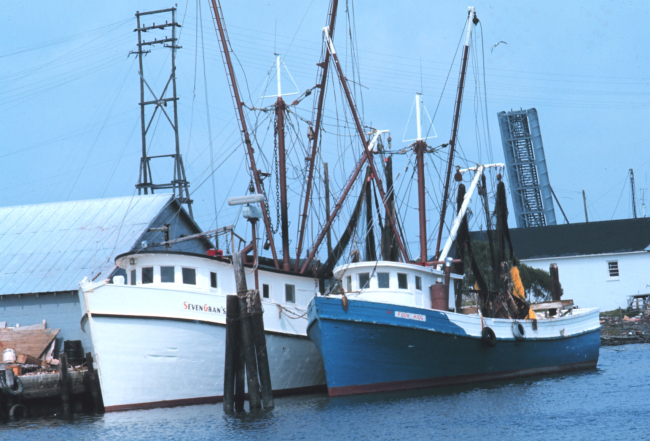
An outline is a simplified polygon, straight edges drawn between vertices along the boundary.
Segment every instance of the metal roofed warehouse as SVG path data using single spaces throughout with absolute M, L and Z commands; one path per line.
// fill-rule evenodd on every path
M 81 340 L 85 348 L 90 348 L 90 341 L 80 329 L 81 312 L 78 296 L 79 283 L 85 277 L 98 279 L 108 277 L 117 271 L 114 260 L 117 255 L 139 248 L 143 240 L 149 243 L 162 242 L 161 232 L 153 229 L 169 225 L 169 239 L 200 233 L 200 229 L 169 193 L 8 207 L 0 207 L 0 322 L 6 322 L 6 326 L 31 325 L 47 320 L 47 327 L 62 329 L 57 338 L 57 351 L 64 340 Z M 197 239 L 174 245 L 175 250 L 203 253 L 212 246 L 208 239 Z

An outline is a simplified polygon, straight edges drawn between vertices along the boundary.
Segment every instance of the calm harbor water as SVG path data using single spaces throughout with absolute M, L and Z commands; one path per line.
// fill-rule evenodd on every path
M 0 432 L 5 440 L 41 439 L 93 440 L 224 439 L 232 440 L 247 439 L 265 440 L 276 439 L 316 440 L 321 439 L 422 439 L 485 440 L 650 440 L 650 345 L 630 345 L 601 349 L 598 368 L 585 372 L 488 383 L 477 385 L 358 396 L 331 398 L 324 394 L 276 399 L 275 410 L 229 415 L 223 414 L 221 404 L 124 412 L 93 416 L 76 416 L 71 422 L 55 417 L 0 424 Z

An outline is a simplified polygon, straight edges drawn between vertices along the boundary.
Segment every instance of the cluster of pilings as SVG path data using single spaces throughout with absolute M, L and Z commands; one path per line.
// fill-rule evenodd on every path
M 226 343 L 223 406 L 225 412 L 244 411 L 245 392 L 245 382 L 248 386 L 249 410 L 262 408 L 262 403 L 265 410 L 274 406 L 268 356 L 264 331 L 263 314 L 260 296 L 257 290 L 248 291 L 247 287 L 242 255 L 234 252 L 233 257 L 237 295 L 227 295 Z

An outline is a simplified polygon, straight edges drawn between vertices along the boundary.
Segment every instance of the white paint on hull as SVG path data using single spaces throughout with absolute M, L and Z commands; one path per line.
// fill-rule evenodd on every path
M 223 396 L 223 379 L 225 347 L 225 326 L 205 323 L 146 318 L 95 316 L 92 323 L 95 348 L 104 402 L 106 408 L 161 402 L 216 397 Z M 303 337 L 267 334 L 267 342 L 273 389 L 278 390 L 308 387 L 325 383 L 325 376 L 320 357 L 313 343 Z
M 232 266 L 221 261 L 197 255 L 159 253 L 155 254 L 137 254 L 126 267 L 129 283 L 132 269 L 138 272 L 136 285 L 117 285 L 105 283 L 82 284 L 79 293 L 83 315 L 82 326 L 92 337 L 94 355 L 99 373 L 104 403 L 106 408 L 150 407 L 223 396 L 226 296 L 235 292 Z M 263 300 L 265 329 L 273 389 L 277 391 L 326 385 L 325 373 L 320 355 L 306 333 L 307 322 L 306 306 L 315 293 L 316 284 L 313 278 L 260 270 L 260 283 L 270 285 L 270 297 Z M 164 266 L 175 266 L 175 283 L 162 283 L 160 269 Z M 196 284 L 183 284 L 181 268 L 193 268 L 196 272 Z M 144 267 L 154 267 L 153 283 L 142 284 L 141 272 Z M 287 302 L 284 296 L 286 283 L 295 286 L 295 302 Z M 210 272 L 217 273 L 218 287 L 212 288 Z M 248 287 L 254 287 L 253 273 L 247 270 Z M 128 257 L 121 262 L 130 262 Z

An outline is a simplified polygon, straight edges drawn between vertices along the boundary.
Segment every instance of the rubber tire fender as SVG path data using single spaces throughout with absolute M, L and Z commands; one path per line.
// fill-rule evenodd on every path
M 514 321 L 512 325 L 512 331 L 514 336 L 516 340 L 520 340 L 521 341 L 525 340 L 525 329 L 523 325 L 519 322 Z
M 21 420 L 19 419 L 27 418 L 28 414 L 28 410 L 27 409 L 24 405 L 20 404 L 16 404 L 11 407 L 11 408 L 9 412 L 9 416 L 12 421 Z M 18 415 L 16 415 L 16 411 L 18 411 Z
M 481 336 L 481 340 L 486 346 L 491 347 L 495 347 L 497 343 L 497 340 L 496 335 L 493 330 L 489 327 L 485 327 L 482 329 Z
M 22 380 L 17 376 L 14 379 L 16 386 L 17 384 L 17 389 L 15 390 L 12 389 L 8 386 L 3 378 L 0 378 L 0 386 L 5 393 L 5 395 L 10 395 L 19 396 L 23 393 L 24 387 Z

